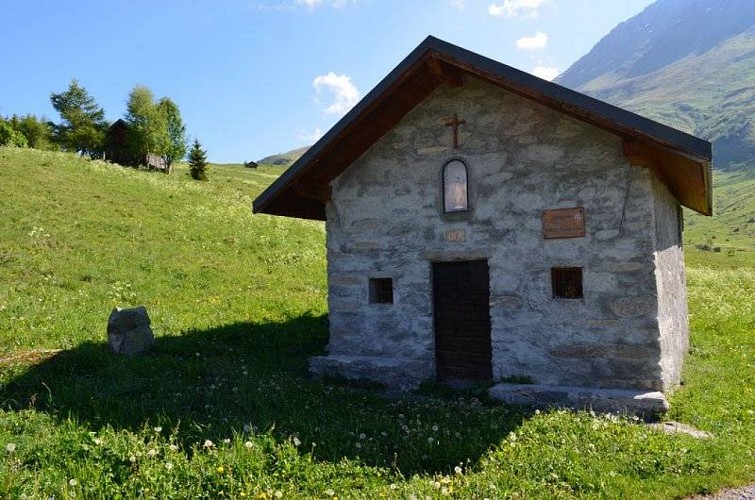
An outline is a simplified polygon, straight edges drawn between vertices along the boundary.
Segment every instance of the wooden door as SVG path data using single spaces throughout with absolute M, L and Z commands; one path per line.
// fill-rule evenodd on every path
M 471 380 L 492 380 L 491 329 L 489 306 L 489 270 L 487 261 L 440 262 L 432 264 L 436 366 L 438 380 L 466 379 Z

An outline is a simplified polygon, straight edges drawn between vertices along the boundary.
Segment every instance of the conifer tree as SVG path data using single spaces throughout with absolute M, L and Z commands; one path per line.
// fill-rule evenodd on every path
M 195 138 L 194 142 L 189 153 L 189 164 L 190 174 L 193 179 L 203 181 L 208 181 L 207 173 L 208 171 L 206 151 L 202 149 L 200 142 Z
M 107 126 L 104 110 L 98 106 L 94 98 L 74 79 L 67 90 L 61 93 L 51 93 L 51 101 L 53 106 L 60 114 L 62 120 L 60 124 L 53 124 L 53 139 L 65 150 L 78 152 L 83 155 L 88 155 L 94 158 L 101 157 Z

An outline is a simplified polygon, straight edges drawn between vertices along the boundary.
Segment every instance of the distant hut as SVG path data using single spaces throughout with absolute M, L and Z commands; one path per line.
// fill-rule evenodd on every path
M 131 153 L 128 142 L 128 133 L 129 125 L 124 119 L 117 119 L 109 128 L 106 134 L 105 158 L 112 162 L 127 166 L 134 166 L 138 165 L 138 159 Z
M 247 168 L 256 168 L 258 167 L 258 163 L 254 161 L 247 161 L 249 162 L 244 162 L 244 166 Z
M 166 172 L 168 171 L 168 167 L 167 162 L 164 157 L 156 154 L 149 153 L 143 157 L 143 162 L 149 170 L 156 170 Z
M 136 167 L 140 165 L 144 165 L 150 170 L 155 170 L 168 172 L 168 168 L 167 161 L 160 155 L 149 153 L 145 155 L 135 155 L 129 146 L 129 125 L 124 119 L 118 119 L 109 128 L 106 135 L 105 158 L 110 161 L 122 165 Z

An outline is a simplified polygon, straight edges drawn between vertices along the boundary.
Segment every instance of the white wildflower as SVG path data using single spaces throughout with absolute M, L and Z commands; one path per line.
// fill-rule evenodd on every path
M 5 448 L 8 453 L 12 453 L 15 452 L 16 448 L 16 444 L 12 442 L 11 442 L 7 444 Z

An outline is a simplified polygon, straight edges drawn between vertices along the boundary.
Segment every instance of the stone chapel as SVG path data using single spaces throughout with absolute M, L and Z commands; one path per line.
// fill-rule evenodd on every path
M 491 385 L 490 394 L 507 402 L 643 412 L 666 411 L 666 393 L 678 384 L 688 341 L 686 289 L 682 242 L 682 206 L 711 216 L 711 145 L 705 141 L 429 36 L 282 176 L 254 201 L 254 212 L 326 221 L 330 342 L 327 355 L 310 359 L 313 373 L 377 380 L 390 387 L 411 388 L 426 380 L 473 381 Z

